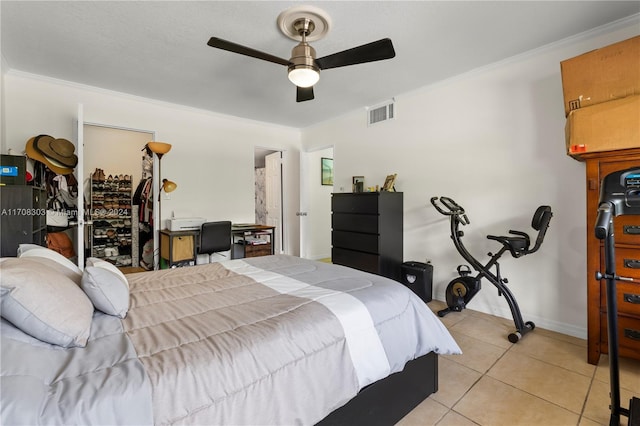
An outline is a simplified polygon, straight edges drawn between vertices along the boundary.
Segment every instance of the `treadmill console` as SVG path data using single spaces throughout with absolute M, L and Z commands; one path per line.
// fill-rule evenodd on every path
M 600 203 L 610 203 L 613 208 L 613 216 L 626 215 L 640 215 L 640 167 L 633 168 L 615 172 L 610 174 L 605 177 L 601 188 Z

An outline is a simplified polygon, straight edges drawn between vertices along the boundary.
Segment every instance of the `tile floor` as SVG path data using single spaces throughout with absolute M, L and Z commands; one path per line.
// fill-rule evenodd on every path
M 398 423 L 398 426 L 455 425 L 542 425 L 546 426 L 575 425 L 585 426 L 609 424 L 609 373 L 607 356 L 602 356 L 598 367 L 586 363 L 586 341 L 539 328 L 528 334 L 518 344 L 511 344 L 506 337 L 512 330 L 512 321 L 471 310 L 452 313 L 442 319 L 462 349 L 464 355 L 444 356 L 439 357 L 439 391 L 429 397 Z M 622 406 L 626 408 L 632 395 L 640 396 L 640 362 L 621 358 L 620 374 Z M 446 306 L 438 300 L 428 303 L 434 312 Z M 628 419 L 622 415 L 621 420 L 626 426 Z

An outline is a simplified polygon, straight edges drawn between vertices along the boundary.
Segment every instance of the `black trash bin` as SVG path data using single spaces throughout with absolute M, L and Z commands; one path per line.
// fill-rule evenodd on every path
M 401 282 L 409 288 L 421 298 L 424 302 L 428 302 L 432 300 L 432 286 L 433 266 L 429 263 L 411 262 L 406 262 L 401 265 Z

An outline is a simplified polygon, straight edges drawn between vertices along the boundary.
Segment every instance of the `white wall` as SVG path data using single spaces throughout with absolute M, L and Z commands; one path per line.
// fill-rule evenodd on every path
M 472 225 L 464 227 L 466 247 L 485 264 L 488 252 L 499 250 L 499 244 L 486 239 L 487 234 L 504 235 L 510 228 L 536 234 L 529 224 L 535 209 L 542 204 L 551 205 L 554 215 L 545 242 L 538 253 L 518 259 L 505 254 L 501 263 L 503 275 L 507 277 L 526 320 L 532 320 L 539 326 L 586 338 L 586 225 L 585 166 L 565 155 L 563 106 L 560 61 L 638 34 L 638 17 L 632 22 L 626 22 L 555 44 L 414 92 L 396 96 L 395 120 L 367 127 L 364 109 L 340 118 L 304 129 L 302 137 L 303 149 L 310 150 L 331 141 L 334 145 L 335 171 L 334 187 L 336 191 L 350 192 L 352 175 L 365 175 L 365 186 L 382 185 L 386 175 L 397 172 L 396 190 L 404 192 L 404 261 L 432 261 L 434 268 L 434 297 L 443 301 L 446 285 L 455 275 L 457 264 L 464 263 L 450 239 L 448 221 L 429 204 L 430 197 L 446 195 L 453 198 L 466 208 Z M 510 318 L 508 306 L 489 282 L 484 279 L 483 289 L 471 303 L 470 308 Z
M 300 193 L 299 178 L 300 140 L 306 152 L 334 145 L 335 190 L 350 191 L 352 175 L 365 175 L 365 186 L 382 185 L 387 174 L 398 173 L 396 188 L 404 193 L 404 260 L 432 261 L 435 267 L 434 296 L 443 300 L 446 285 L 455 275 L 455 268 L 462 261 L 450 242 L 447 222 L 427 203 L 430 196 L 449 195 L 466 207 L 472 222 L 466 231 L 465 242 L 478 259 L 486 260 L 486 252 L 497 247 L 484 237 L 488 234 L 501 234 L 510 229 L 532 231 L 529 225 L 534 209 L 541 204 L 551 204 L 554 214 L 546 240 L 539 252 L 521 259 L 503 258 L 502 267 L 519 302 L 526 320 L 534 320 L 539 326 L 586 338 L 586 302 L 585 215 L 584 165 L 564 155 L 564 120 L 559 61 L 639 34 L 637 17 L 628 20 L 414 92 L 397 95 L 396 120 L 367 128 L 363 109 L 302 131 L 230 117 L 18 73 L 3 73 L 2 150 L 10 148 L 22 150 L 27 139 L 41 132 L 73 140 L 73 123 L 78 103 L 84 104 L 85 121 L 155 131 L 157 140 L 173 143 L 173 149 L 163 160 L 163 175 L 171 176 L 180 186 L 163 205 L 163 216 L 168 217 L 172 209 L 190 210 L 209 219 L 229 219 L 245 223 L 253 220 L 253 155 L 255 145 L 284 150 L 285 172 L 285 212 L 287 253 L 299 254 L 298 210 Z M 474 309 L 510 317 L 505 301 L 498 298 L 495 289 L 485 280 L 484 289 L 471 303 Z
M 300 130 L 237 118 L 63 82 L 22 73 L 10 72 L 4 76 L 5 121 L 3 150 L 13 148 L 20 153 L 29 137 L 42 133 L 74 141 L 74 122 L 79 102 L 84 108 L 84 120 L 88 122 L 156 132 L 156 140 L 172 143 L 172 150 L 162 159 L 162 173 L 178 183 L 178 189 L 170 194 L 172 199 L 162 201 L 162 216 L 167 219 L 173 210 L 187 211 L 210 220 L 231 220 L 237 222 L 252 222 L 254 218 L 254 146 L 267 146 L 284 151 L 285 173 L 284 180 L 285 202 L 285 247 L 288 254 L 299 254 L 299 225 L 295 214 L 299 205 L 299 156 Z

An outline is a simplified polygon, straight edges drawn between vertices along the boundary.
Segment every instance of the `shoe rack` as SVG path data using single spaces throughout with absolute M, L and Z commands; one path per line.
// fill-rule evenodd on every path
M 102 169 L 97 169 L 91 174 L 90 209 L 90 215 L 92 223 L 90 238 L 91 244 L 91 256 L 104 259 L 117 266 L 137 266 L 132 264 L 132 186 L 131 175 L 106 175 Z

